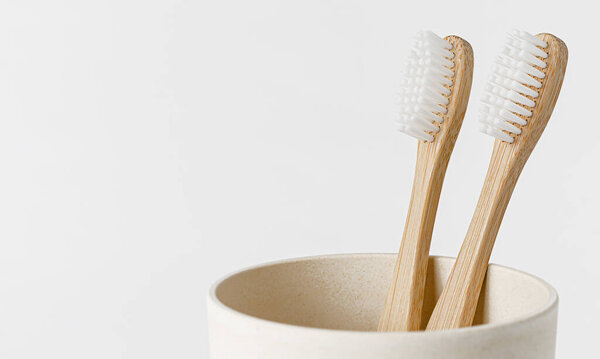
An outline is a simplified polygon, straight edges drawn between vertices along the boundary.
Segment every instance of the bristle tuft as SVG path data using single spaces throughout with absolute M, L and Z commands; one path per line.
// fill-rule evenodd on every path
M 401 88 L 399 130 L 420 140 L 427 141 L 433 141 L 435 133 L 439 132 L 439 126 L 443 121 L 442 115 L 446 113 L 452 84 L 454 62 L 453 61 L 454 55 L 451 51 L 452 44 L 429 31 L 424 31 L 417 34 L 414 45 L 411 51 L 405 68 L 404 81 Z
M 497 59 L 482 99 L 483 106 L 480 112 L 481 131 L 502 141 L 513 143 L 515 137 L 522 133 L 520 126 L 525 126 L 528 118 L 532 116 L 532 109 L 536 103 L 533 99 L 538 98 L 543 79 L 546 75 L 539 69 L 545 69 L 547 65 L 545 60 L 548 56 L 544 50 L 548 44 L 539 38 L 524 31 L 513 30 L 509 35 L 505 45 Z

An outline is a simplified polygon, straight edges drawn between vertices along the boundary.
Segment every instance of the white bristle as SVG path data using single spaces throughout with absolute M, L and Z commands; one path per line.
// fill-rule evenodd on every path
M 515 141 L 513 135 L 518 135 L 522 132 L 515 124 L 523 126 L 528 122 L 520 116 L 527 118 L 532 116 L 531 108 L 535 106 L 535 102 L 527 97 L 537 98 L 542 84 L 538 79 L 544 78 L 545 74 L 534 66 L 544 69 L 547 65 L 544 59 L 549 55 L 541 49 L 548 47 L 546 43 L 537 37 L 526 32 L 514 30 L 510 33 L 507 41 L 496 61 L 482 99 L 482 108 L 480 112 L 481 131 L 503 141 L 511 143 Z
M 414 45 L 411 51 L 405 68 L 404 81 L 401 88 L 399 130 L 420 140 L 427 141 L 433 141 L 433 134 L 439 132 L 439 125 L 443 120 L 440 114 L 445 114 L 449 96 L 451 92 L 449 88 L 453 83 L 451 79 L 455 73 L 451 70 L 454 66 L 453 60 L 454 54 L 450 51 L 453 45 L 429 31 L 424 31 L 417 34 Z

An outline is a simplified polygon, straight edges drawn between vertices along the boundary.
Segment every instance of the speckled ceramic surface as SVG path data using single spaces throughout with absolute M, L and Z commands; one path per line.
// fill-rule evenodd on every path
M 535 359 L 554 358 L 558 302 L 556 291 L 544 281 L 522 272 L 497 265 L 490 266 L 473 327 L 435 332 L 385 333 L 375 332 L 395 260 L 395 254 L 359 254 L 322 256 L 287 260 L 258 266 L 235 273 L 216 283 L 210 290 L 208 301 L 208 316 L 211 359 L 276 359 L 386 358 L 505 359 L 512 358 Z M 424 313 L 424 327 L 453 263 L 453 258 L 432 257 L 429 264 Z

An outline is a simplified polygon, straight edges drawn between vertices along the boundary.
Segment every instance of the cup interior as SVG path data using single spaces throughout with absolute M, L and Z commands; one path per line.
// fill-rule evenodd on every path
M 256 267 L 236 273 L 224 279 L 214 287 L 212 295 L 222 304 L 234 310 L 257 318 L 299 326 L 356 331 L 376 331 L 393 270 L 396 256 L 392 254 L 359 254 L 324 256 L 288 260 Z M 555 290 L 544 281 L 528 274 L 502 266 L 490 265 L 478 305 L 474 325 L 491 324 L 524 319 L 548 308 L 558 298 Z M 425 327 L 454 262 L 453 258 L 431 257 L 428 266 L 425 297 L 421 327 Z

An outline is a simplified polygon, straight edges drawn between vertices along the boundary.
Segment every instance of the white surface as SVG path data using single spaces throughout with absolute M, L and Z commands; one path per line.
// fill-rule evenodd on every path
M 597 15 L 593 2 L 459 1 L 449 2 L 351 1 L 198 1 L 7 1 L 0 4 L 0 119 L 0 238 L 0 358 L 206 358 L 205 296 L 210 282 L 229 271 L 268 260 L 324 253 L 397 251 L 410 194 L 416 142 L 395 131 L 400 68 L 412 36 L 418 29 L 430 29 L 441 35 L 453 33 L 470 40 L 476 54 L 472 105 L 479 99 L 491 62 L 511 28 L 554 33 L 569 45 L 570 55 L 564 86 L 552 119 L 525 169 L 506 213 L 492 261 L 536 274 L 553 284 L 561 294 L 557 358 L 592 357 L 597 342 L 595 327 L 600 317 L 600 266 L 597 261 L 600 244 L 598 228 L 600 125 L 595 111 L 598 49 L 592 42 Z M 491 154 L 492 138 L 478 133 L 477 106 L 470 107 L 447 173 L 432 244 L 433 254 L 455 255 L 469 223 Z

